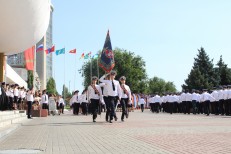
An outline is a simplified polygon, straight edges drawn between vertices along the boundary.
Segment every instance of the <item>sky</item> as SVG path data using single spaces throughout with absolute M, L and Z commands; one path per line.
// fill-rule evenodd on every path
M 82 53 L 87 53 L 91 51 L 94 55 L 97 51 L 102 50 L 106 36 L 107 30 L 109 29 L 113 49 L 116 47 L 130 51 L 142 57 L 146 64 L 146 71 L 149 78 L 156 76 L 163 79 L 174 83 L 178 91 L 181 91 L 181 86 L 187 78 L 193 65 L 194 59 L 197 55 L 200 48 L 203 47 L 210 58 L 214 60 L 215 65 L 222 54 L 225 63 L 231 68 L 231 8 L 231 0 L 186 0 L 119 0 L 115 1 L 101 0 L 96 1 L 84 0 L 69 0 L 65 1 L 61 0 L 51 0 L 54 7 L 53 18 L 53 42 L 57 49 L 65 47 L 66 51 L 76 48 L 77 54 L 54 55 L 53 63 L 54 75 L 58 92 L 62 93 L 62 85 L 65 84 L 72 91 L 77 89 L 83 91 L 83 79 L 78 71 L 85 61 L 79 59 Z

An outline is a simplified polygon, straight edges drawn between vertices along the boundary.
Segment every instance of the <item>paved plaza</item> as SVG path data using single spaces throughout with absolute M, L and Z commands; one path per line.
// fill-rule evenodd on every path
M 145 110 L 143 113 L 138 110 L 135 111 L 130 113 L 129 118 L 124 120 L 126 121 L 121 123 L 120 118 L 111 124 L 105 122 L 105 113 L 98 117 L 96 123 L 92 123 L 92 116 L 74 116 L 69 112 L 59 116 L 50 116 L 47 118 L 35 118 L 24 123 L 16 130 L 0 140 L 0 153 L 7 152 L 2 150 L 41 150 L 41 153 L 54 154 L 60 154 L 71 153 L 69 154 L 106 153 L 108 154 L 113 153 L 129 153 L 136 154 L 134 153 L 184 154 L 231 154 L 231 117 L 221 116 L 215 116 L 174 114 L 172 115 L 164 113 L 156 114 L 151 113 L 149 110 Z M 117 112 L 118 118 L 121 114 L 121 112 Z

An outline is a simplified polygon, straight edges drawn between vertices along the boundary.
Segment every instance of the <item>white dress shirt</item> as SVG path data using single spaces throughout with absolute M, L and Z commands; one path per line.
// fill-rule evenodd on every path
M 153 98 L 152 102 L 155 103 L 162 103 L 162 100 L 160 96 L 159 95 L 155 95 Z
M 34 97 L 32 91 L 28 91 L 27 96 L 27 101 L 31 101 L 32 103 L 34 101 Z
M 58 103 L 59 107 L 61 103 L 62 104 L 64 105 L 65 103 L 64 104 L 64 99 L 63 98 L 59 98 Z
M 202 102 L 209 101 L 215 101 L 215 99 L 212 95 L 207 92 L 203 92 L 205 93 L 201 94 L 201 100 Z
M 89 101 L 91 99 L 100 99 L 101 101 L 102 96 L 101 98 L 102 94 L 102 91 L 100 86 L 99 85 L 95 85 L 95 88 L 98 90 L 99 94 L 95 93 L 95 91 L 93 87 L 92 86 L 91 84 L 88 88 L 87 94 L 88 96 Z
M 48 99 L 49 101 L 48 96 L 47 94 L 43 94 L 41 97 L 41 103 L 44 104 L 42 103 L 48 104 Z
M 128 85 L 124 84 L 121 84 L 121 88 L 122 92 L 121 98 L 129 98 L 130 101 L 131 99 L 131 91 Z M 123 85 L 125 89 L 126 89 L 128 93 L 127 94 L 123 91 L 122 87 Z
M 219 94 L 215 89 L 211 94 L 215 99 L 215 101 L 219 101 Z
M 19 91 L 18 88 L 15 88 L 13 92 L 14 97 L 15 96 L 18 96 L 19 95 Z
M 106 85 L 105 89 L 107 89 L 108 95 L 108 96 L 112 96 L 114 97 L 118 96 L 120 100 L 121 98 L 122 92 L 119 81 L 115 80 L 111 81 L 113 80 L 107 80 L 103 79 L 105 78 L 105 75 L 104 75 L 100 78 L 100 82 L 106 83 Z M 113 88 L 112 81 L 114 84 L 115 90 L 113 90 Z
M 146 101 L 142 98 L 140 98 L 138 102 L 139 105 L 144 104 L 146 104 Z

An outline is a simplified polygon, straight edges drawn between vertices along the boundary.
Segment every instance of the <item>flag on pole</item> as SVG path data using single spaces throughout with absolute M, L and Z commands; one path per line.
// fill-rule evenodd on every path
M 98 58 L 98 54 L 96 54 L 92 56 L 92 59 L 97 59 Z
M 80 59 L 84 58 L 84 54 L 83 52 L 80 58 Z
M 34 51 L 35 47 L 34 46 L 24 51 L 25 65 L 26 69 L 29 70 L 33 70 L 34 68 Z
M 46 54 L 48 54 L 55 51 L 55 46 L 53 45 L 52 47 L 45 50 Z
M 110 39 L 109 30 L 108 30 L 106 38 L 103 49 L 101 55 L 100 59 L 99 60 L 99 65 L 104 71 L 109 72 L 113 69 L 115 65 L 114 56 L 112 49 L 111 41 Z
M 73 49 L 68 52 L 70 53 L 74 53 L 75 54 L 76 53 L 76 49 Z
M 88 56 L 91 57 L 92 52 L 90 52 L 89 51 Z
M 84 56 L 84 59 L 88 59 L 89 58 L 89 54 L 88 54 Z
M 43 44 L 41 44 L 37 47 L 36 52 L 43 51 L 44 49 Z
M 65 54 L 65 48 L 63 48 L 59 50 L 56 50 L 56 55 Z

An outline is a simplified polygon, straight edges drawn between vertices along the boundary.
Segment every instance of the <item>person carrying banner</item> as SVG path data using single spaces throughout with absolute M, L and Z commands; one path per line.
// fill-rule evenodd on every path
M 96 122 L 97 115 L 98 111 L 98 107 L 100 103 L 102 96 L 102 94 L 101 87 L 98 85 L 96 83 L 98 79 L 96 76 L 93 76 L 92 79 L 92 84 L 88 86 L 88 93 L 87 91 L 88 100 L 90 100 L 91 106 L 92 108 L 93 122 Z
M 121 100 L 122 91 L 121 89 L 119 81 L 115 80 L 116 73 L 117 72 L 112 70 L 110 73 L 110 80 L 105 80 L 104 78 L 109 74 L 104 75 L 100 78 L 100 82 L 106 83 L 106 87 L 105 88 L 107 89 L 108 95 L 108 107 L 110 111 L 110 118 L 109 122 L 112 123 L 113 118 L 115 115 L 115 102 L 117 101 L 117 97 L 118 97 L 120 102 Z M 115 121 L 117 121 L 117 117 L 115 117 Z
M 122 121 L 124 121 L 124 117 L 125 115 L 127 119 L 128 117 L 128 104 L 132 103 L 131 102 L 131 91 L 128 85 L 125 84 L 126 80 L 126 77 L 125 76 L 121 76 L 120 79 L 121 85 L 120 85 L 122 90 L 122 94 L 120 103 L 122 108 L 121 122 Z

